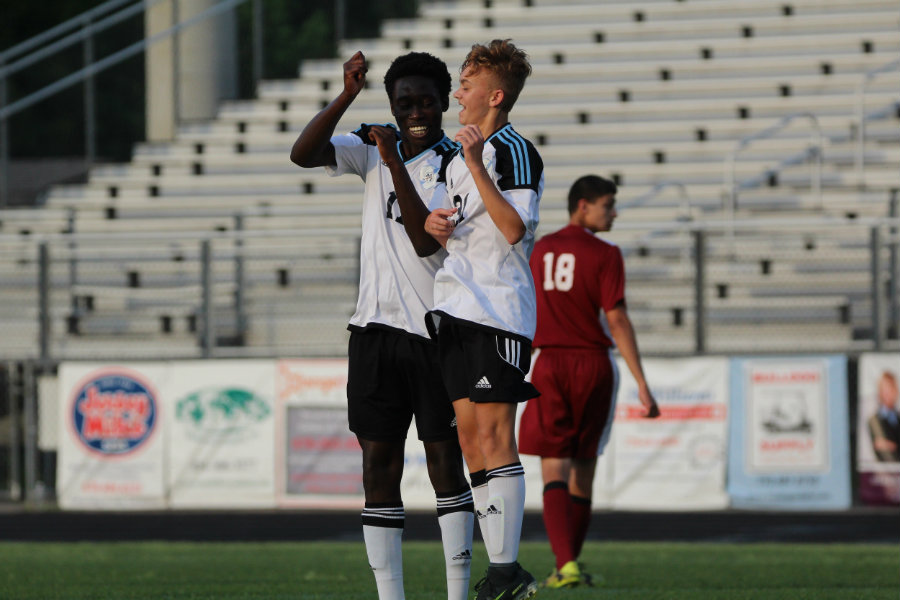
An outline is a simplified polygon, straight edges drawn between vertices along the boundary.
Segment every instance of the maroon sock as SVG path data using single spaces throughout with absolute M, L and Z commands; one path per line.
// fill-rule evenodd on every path
M 579 557 L 587 534 L 591 516 L 591 498 L 587 498 L 571 495 L 570 498 L 571 502 L 569 506 L 570 514 L 569 522 L 571 527 L 572 551 L 575 558 Z
M 546 532 L 556 559 L 556 567 L 559 568 L 575 558 L 572 551 L 570 512 L 571 501 L 569 495 L 567 483 L 560 481 L 554 481 L 545 485 L 543 493 L 543 515 Z

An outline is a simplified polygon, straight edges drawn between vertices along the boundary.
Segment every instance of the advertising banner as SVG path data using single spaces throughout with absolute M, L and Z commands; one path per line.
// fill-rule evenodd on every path
M 275 506 L 274 444 L 275 422 L 275 363 L 270 360 L 215 360 L 211 361 L 182 361 L 172 364 L 163 398 L 167 420 L 167 479 L 171 508 L 262 508 Z
M 348 430 L 346 389 L 347 381 L 347 359 L 298 359 L 276 361 L 276 399 L 278 427 L 276 464 L 279 504 L 283 506 L 303 506 L 325 508 L 362 508 L 364 502 L 361 449 L 354 434 Z
M 673 360 L 653 359 L 643 361 L 645 375 L 662 413 L 657 420 L 642 419 L 643 409 L 638 399 L 637 387 L 624 362 L 620 358 L 618 366 L 621 379 L 614 425 L 608 450 L 612 473 L 612 501 L 613 508 L 631 510 L 700 510 L 725 508 L 729 504 L 725 489 L 725 458 L 728 406 L 728 363 L 726 358 L 711 357 Z
M 169 377 L 169 366 L 164 363 L 144 363 L 122 366 L 81 363 L 63 363 L 59 371 L 59 392 L 58 433 L 57 493 L 60 507 L 66 509 L 161 509 L 166 505 L 162 425 L 164 414 L 160 394 Z
M 846 358 L 842 356 L 733 359 L 731 364 L 732 412 L 730 421 L 729 488 L 733 506 L 743 508 L 841 509 L 850 505 Z
M 900 505 L 900 383 L 900 353 L 866 353 L 860 356 L 858 374 L 858 416 L 856 425 L 857 437 L 857 469 L 859 473 L 859 496 L 861 501 L 867 504 L 886 505 Z

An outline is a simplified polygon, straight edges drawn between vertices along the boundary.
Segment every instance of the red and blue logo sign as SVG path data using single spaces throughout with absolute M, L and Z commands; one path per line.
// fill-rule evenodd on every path
M 107 455 L 123 455 L 134 451 L 147 441 L 154 431 L 158 416 L 157 401 L 151 387 L 131 374 L 117 371 L 92 376 L 76 391 L 72 408 L 73 423 L 76 435 L 89 449 Z

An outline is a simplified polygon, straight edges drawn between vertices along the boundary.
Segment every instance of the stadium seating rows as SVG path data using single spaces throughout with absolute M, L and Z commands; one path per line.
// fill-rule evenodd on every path
M 369 84 L 338 127 L 343 130 L 389 118 L 381 80 L 392 58 L 411 49 L 443 56 L 452 70 L 473 42 L 508 36 L 529 52 L 535 70 L 511 116 L 516 129 L 537 143 L 547 168 L 540 234 L 565 223 L 564 195 L 573 178 L 592 171 L 620 182 L 620 222 L 610 237 L 626 254 L 630 301 L 642 348 L 647 355 L 694 352 L 695 294 L 692 225 L 706 229 L 705 312 L 708 352 L 864 350 L 872 309 L 868 218 L 886 215 L 890 190 L 900 186 L 900 107 L 895 70 L 866 82 L 866 134 L 864 182 L 856 165 L 856 110 L 864 75 L 892 61 L 900 48 L 896 4 L 887 0 L 672 0 L 618 1 L 462 0 L 455 2 L 422 2 L 420 18 L 386 22 L 379 38 L 341 42 L 343 58 L 362 48 L 370 61 Z M 61 358 L 199 356 L 202 328 L 201 239 L 212 238 L 212 310 L 219 356 L 340 355 L 346 351 L 346 320 L 355 305 L 356 259 L 360 220 L 360 182 L 294 167 L 286 155 L 304 124 L 341 89 L 341 59 L 303 62 L 297 79 L 263 82 L 255 100 L 225 102 L 214 121 L 184 124 L 170 144 L 137 144 L 130 164 L 95 166 L 87 184 L 54 187 L 40 209 L 0 211 L 0 324 L 4 329 L 0 358 L 32 356 L 39 352 L 38 241 L 48 242 L 52 356 Z M 821 194 L 816 193 L 808 156 L 815 145 L 823 156 Z M 739 142 L 793 115 L 801 115 L 773 134 L 741 147 Z M 730 211 L 727 158 L 739 149 L 733 164 L 739 196 Z M 747 227 L 748 220 L 762 217 L 782 224 Z M 454 101 L 444 124 L 455 131 Z M 817 217 L 829 218 L 840 226 L 814 224 Z M 727 224 L 732 215 L 740 224 L 733 235 Z

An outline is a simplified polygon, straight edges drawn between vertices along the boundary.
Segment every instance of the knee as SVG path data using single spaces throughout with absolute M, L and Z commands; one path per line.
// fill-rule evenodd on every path
M 455 440 L 431 443 L 425 443 L 426 463 L 430 479 L 436 491 L 451 491 L 456 490 L 466 485 L 461 449 L 459 443 Z

